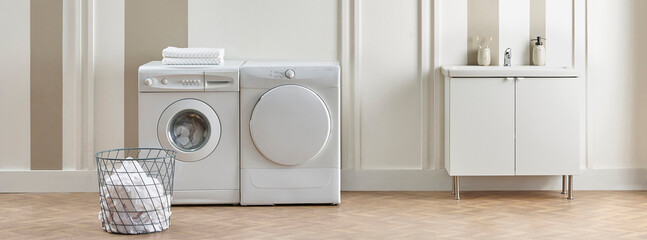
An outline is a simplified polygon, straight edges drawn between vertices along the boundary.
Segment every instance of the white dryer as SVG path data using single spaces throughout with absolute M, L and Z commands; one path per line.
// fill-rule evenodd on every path
M 284 61 L 248 61 L 241 68 L 241 205 L 308 204 L 340 204 L 340 70 L 337 62 L 309 61 L 290 62 Z
M 139 68 L 139 147 L 160 147 L 177 151 L 174 182 L 174 195 L 173 204 L 239 204 L 239 69 L 243 62 L 228 60 L 222 65 L 194 66 L 162 65 L 160 61 L 149 62 Z

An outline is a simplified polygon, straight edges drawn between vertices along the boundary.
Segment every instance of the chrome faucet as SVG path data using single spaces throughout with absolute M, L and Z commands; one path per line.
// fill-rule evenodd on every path
M 511 52 L 511 48 L 507 48 L 505 51 L 504 56 L 504 66 L 511 66 L 511 59 L 512 55 Z

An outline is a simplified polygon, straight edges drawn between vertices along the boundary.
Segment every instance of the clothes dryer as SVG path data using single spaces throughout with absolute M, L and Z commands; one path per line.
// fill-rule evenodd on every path
M 241 205 L 308 204 L 340 204 L 340 71 L 338 62 L 318 61 L 249 61 L 241 67 Z

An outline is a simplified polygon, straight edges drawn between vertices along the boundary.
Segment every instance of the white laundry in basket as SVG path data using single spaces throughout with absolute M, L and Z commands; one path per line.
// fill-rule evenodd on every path
M 112 232 L 133 234 L 155 232 L 164 230 L 168 228 L 170 224 L 169 220 L 171 213 L 170 208 L 171 200 L 171 196 L 164 193 L 164 187 L 157 179 L 149 177 L 141 166 L 137 161 L 123 161 L 121 166 L 111 175 L 104 178 L 105 184 L 102 190 L 104 196 L 101 200 L 101 205 L 104 210 L 99 212 L 99 219 L 104 222 L 104 230 Z

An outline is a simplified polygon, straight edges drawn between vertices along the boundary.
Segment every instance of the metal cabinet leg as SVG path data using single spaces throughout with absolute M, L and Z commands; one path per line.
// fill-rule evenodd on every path
M 451 195 L 455 195 L 456 190 L 455 186 L 456 188 L 456 181 L 455 177 L 452 177 L 452 190 Z
M 573 198 L 573 175 L 568 175 L 568 184 L 569 186 L 568 191 L 568 195 L 567 199 L 572 200 Z
M 562 175 L 562 190 L 561 194 L 566 194 L 567 192 L 566 193 L 567 187 L 567 175 Z
M 455 176 L 454 179 L 455 198 L 455 200 L 460 200 L 460 180 L 458 176 Z

